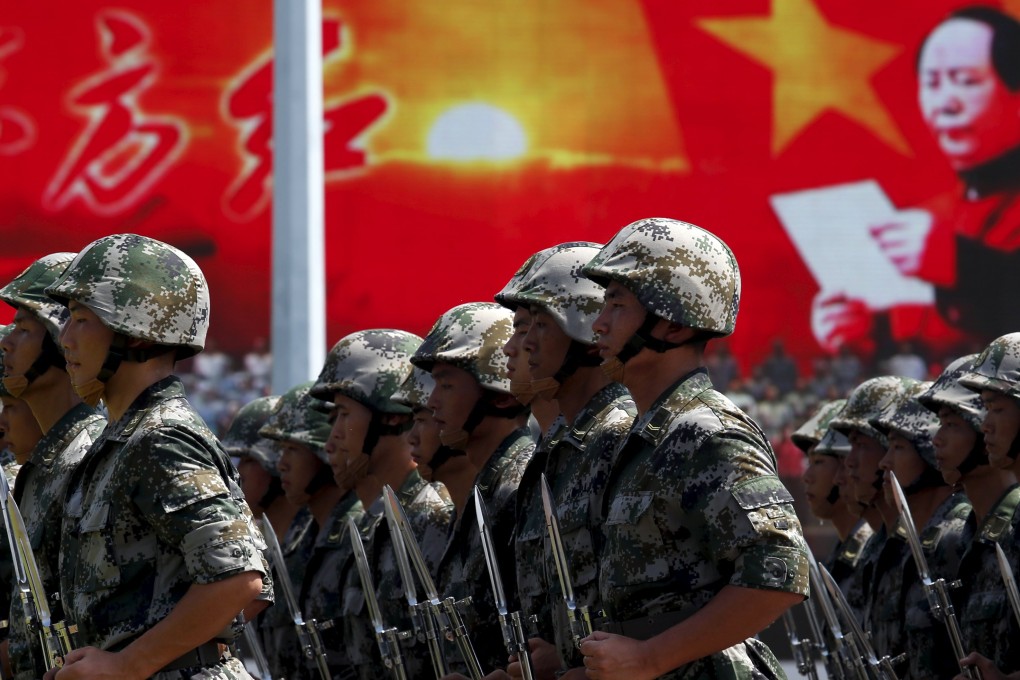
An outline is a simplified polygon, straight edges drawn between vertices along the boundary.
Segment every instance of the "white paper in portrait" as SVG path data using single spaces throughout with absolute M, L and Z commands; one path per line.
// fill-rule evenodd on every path
M 898 304 L 914 303 L 931 304 L 935 298 L 932 285 L 912 277 L 903 276 L 882 251 L 870 232 L 870 227 L 896 219 L 896 209 L 876 181 L 868 180 L 770 196 L 771 206 L 824 294 L 843 293 L 848 298 L 861 300 L 874 310 L 886 309 Z

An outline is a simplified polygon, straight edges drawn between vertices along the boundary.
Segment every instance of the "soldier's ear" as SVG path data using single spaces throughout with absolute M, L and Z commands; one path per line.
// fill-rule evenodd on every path
M 520 406 L 520 404 L 514 396 L 508 394 L 498 393 L 491 399 L 491 404 L 497 408 L 502 409 Z
M 672 343 L 679 344 L 683 344 L 692 339 L 697 332 L 695 329 L 672 322 L 666 322 L 666 328 L 663 340 Z

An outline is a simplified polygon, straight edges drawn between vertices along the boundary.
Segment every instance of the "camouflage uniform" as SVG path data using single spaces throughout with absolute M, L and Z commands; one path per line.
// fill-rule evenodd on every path
M 577 607 L 588 607 L 593 617 L 602 609 L 598 596 L 597 535 L 603 523 L 602 496 L 614 452 L 626 436 L 636 415 L 636 408 L 625 387 L 613 381 L 597 392 L 568 425 L 561 414 L 554 422 L 525 471 L 518 491 L 516 536 L 517 590 L 524 620 L 537 616 L 538 636 L 557 645 L 563 669 L 582 666 L 583 659 L 573 639 L 547 531 L 540 484 L 542 472 L 547 476 L 557 511 L 563 545 L 572 571 L 570 577 Z M 554 398 L 561 384 L 578 366 L 597 365 L 599 358 L 590 352 L 596 341 L 592 326 L 602 306 L 604 290 L 581 274 L 581 268 L 597 254 L 600 244 L 576 241 L 549 248 L 533 255 L 495 299 L 512 310 L 520 306 L 539 309 L 553 317 L 572 342 L 564 363 L 553 378 L 540 381 L 536 393 L 548 392 Z
M 187 402 L 180 381 L 169 376 L 145 388 L 118 421 L 109 424 L 68 480 L 60 555 L 61 597 L 69 620 L 78 625 L 77 643 L 117 652 L 165 618 L 195 584 L 205 584 L 253 571 L 268 579 L 261 554 L 262 542 L 237 482 L 236 472 L 211 431 Z M 46 293 L 61 302 L 74 300 L 88 307 L 120 337 L 110 346 L 127 349 L 123 337 L 139 338 L 174 348 L 178 357 L 190 356 L 202 350 L 208 323 L 208 296 L 204 277 L 191 258 L 163 243 L 135 235 L 116 235 L 98 240 L 84 249 Z M 185 678 L 250 678 L 238 659 L 222 657 L 212 641 L 183 656 L 152 677 L 162 680 Z M 129 349 L 120 357 L 107 356 L 98 389 L 75 385 L 84 398 L 95 399 L 121 361 L 146 360 L 145 353 Z M 228 640 L 236 631 L 222 631 Z
M 927 678 L 957 666 L 945 625 L 933 618 L 926 593 L 920 583 L 917 568 L 910 552 L 902 517 L 897 524 L 895 537 L 887 542 L 876 566 L 876 576 L 871 596 L 870 627 L 876 655 L 895 657 L 902 653 L 907 655 L 899 666 L 903 678 Z M 932 439 L 938 428 L 937 417 L 917 400 L 933 383 L 915 383 L 907 389 L 877 417 L 869 421 L 883 435 L 896 434 L 908 440 L 926 464 L 925 470 L 917 480 L 902 480 L 908 499 L 913 489 L 944 487 L 944 483 L 937 469 Z M 961 491 L 946 497 L 925 524 L 917 529 L 932 578 L 952 579 L 957 570 L 961 555 L 973 532 L 974 524 L 970 503 Z
M 959 571 L 964 586 L 953 594 L 957 613 L 960 620 L 965 652 L 977 651 L 991 660 L 1004 672 L 1020 671 L 1020 632 L 1007 599 L 1003 582 L 997 564 L 995 544 L 999 544 L 1016 574 L 1016 565 L 1020 564 L 1020 486 L 1014 485 L 1002 496 L 977 528 L 975 537 L 963 556 Z M 996 339 L 975 359 L 972 371 L 959 378 L 959 385 L 973 391 L 990 390 L 1020 400 L 1020 333 L 1012 333 Z M 1015 439 L 1009 452 L 1014 455 L 1020 443 Z
M 706 371 L 702 367 L 678 379 L 635 422 L 611 469 L 604 496 L 605 537 L 600 556 L 600 592 L 610 631 L 645 640 L 698 613 L 727 585 L 808 594 L 807 550 L 789 493 L 777 477 L 775 456 L 761 428 L 712 387 Z M 615 236 L 585 268 L 585 275 L 606 286 L 613 280 L 628 288 L 647 309 L 646 322 L 616 357 L 624 364 L 645 347 L 664 352 L 673 346 L 650 335 L 659 318 L 697 330 L 709 337 L 728 335 L 733 330 L 740 296 L 739 272 L 731 251 L 712 234 L 683 222 L 651 218 L 628 225 Z M 757 639 L 748 640 L 689 663 L 662 676 L 669 678 L 721 677 L 740 678 L 784 677 L 772 652 Z
M 514 418 L 521 414 L 522 408 L 497 409 L 485 399 L 494 394 L 511 394 L 502 348 L 512 333 L 511 313 L 494 303 L 469 303 L 451 309 L 441 316 L 411 360 L 415 366 L 431 372 L 437 362 L 448 363 L 470 373 L 487 395 L 477 401 L 461 432 L 451 435 L 445 431 L 440 435 L 446 445 L 462 448 L 470 433 L 485 417 Z M 463 618 L 483 671 L 506 667 L 507 651 L 504 645 L 474 509 L 473 490 L 467 499 L 466 514 L 458 516 L 434 576 L 441 597 L 472 598 L 471 606 L 462 609 Z M 479 471 L 475 480 L 492 522 L 491 529 L 505 593 L 513 593 L 516 576 L 513 548 L 514 515 L 517 491 L 523 472 L 534 452 L 535 444 L 528 426 L 516 428 L 504 438 Z M 447 655 L 452 670 L 466 674 L 466 667 L 451 643 Z

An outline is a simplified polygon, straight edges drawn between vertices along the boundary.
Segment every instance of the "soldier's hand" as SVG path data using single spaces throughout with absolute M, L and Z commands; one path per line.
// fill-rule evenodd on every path
M 658 676 L 648 667 L 648 655 L 645 651 L 645 645 L 642 641 L 618 635 L 596 631 L 581 641 L 580 650 L 583 655 L 587 677 L 592 680 L 651 680 Z
M 1008 675 L 1001 672 L 994 664 L 994 662 L 978 653 L 974 652 L 961 659 L 964 666 L 975 666 L 981 673 L 982 680 L 1014 680 L 1020 677 L 1020 672 L 1012 673 Z M 953 680 L 968 680 L 965 675 L 959 674 Z
M 86 678 L 100 680 L 127 680 L 133 678 L 143 678 L 145 674 L 132 673 L 131 669 L 124 668 L 124 658 L 119 654 L 103 651 L 93 647 L 86 647 L 71 651 L 65 656 L 63 668 L 56 671 L 52 670 L 47 672 L 44 680 L 74 680 Z
M 552 644 L 540 638 L 529 638 L 528 643 L 530 656 L 535 680 L 554 680 L 561 666 L 557 648 Z M 506 670 L 508 675 L 514 680 L 523 680 L 523 667 L 515 656 L 510 658 L 511 662 Z

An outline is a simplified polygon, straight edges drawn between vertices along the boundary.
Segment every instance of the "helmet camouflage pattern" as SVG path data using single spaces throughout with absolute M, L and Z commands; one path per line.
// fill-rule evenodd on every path
M 849 454 L 851 446 L 847 435 L 835 429 L 830 426 L 825 433 L 814 449 L 813 453 L 830 455 L 836 457 L 844 457 Z
M 842 409 L 846 402 L 845 398 L 822 403 L 812 417 L 791 434 L 791 441 L 805 453 L 810 453 L 812 448 L 820 443 L 829 429 L 829 424 Z M 823 451 L 827 454 L 833 451 Z M 822 451 L 814 451 L 821 454 Z
M 968 389 L 978 392 L 985 390 L 995 391 L 1020 400 L 1020 333 L 1010 333 L 994 340 L 983 350 L 975 361 L 973 370 L 960 378 L 959 383 Z
M 843 409 L 830 423 L 830 427 L 848 436 L 854 430 L 880 441 L 884 447 L 888 444 L 884 434 L 872 426 L 870 420 L 881 416 L 886 409 L 898 399 L 901 394 L 918 382 L 914 379 L 896 376 L 882 376 L 867 380 L 859 385 L 851 392 Z
M 937 416 L 919 402 L 918 397 L 925 393 L 933 384 L 932 382 L 915 382 L 902 392 L 897 397 L 878 417 L 870 419 L 872 426 L 887 436 L 895 434 L 909 441 L 929 466 L 936 467 L 935 451 L 932 440 L 939 427 Z
M 541 251 L 530 256 L 521 266 L 502 290 L 494 296 L 494 300 L 501 305 L 513 311 L 518 307 L 518 303 L 513 302 L 511 298 L 519 292 L 521 285 L 525 282 L 538 259 L 540 254 L 545 251 Z
M 313 382 L 307 382 L 293 388 L 282 395 L 266 423 L 257 431 L 260 436 L 279 442 L 289 442 L 308 446 L 319 459 L 328 464 L 328 460 L 324 448 L 331 430 L 331 425 L 325 412 L 316 406 L 317 400 L 310 393 Z
M 929 389 L 918 398 L 919 402 L 928 409 L 937 414 L 940 408 L 945 406 L 954 410 L 970 425 L 979 432 L 986 413 L 979 394 L 960 384 L 960 379 L 973 371 L 978 355 L 972 354 L 957 359 L 950 363 Z
M 436 363 L 448 363 L 471 374 L 483 388 L 510 394 L 510 383 L 502 350 L 512 333 L 512 313 L 496 303 L 475 302 L 457 306 L 443 314 L 437 321 L 411 359 L 412 364 L 431 372 Z
M 375 411 L 384 413 L 405 414 L 410 412 L 409 408 L 393 399 L 393 395 L 411 372 L 410 357 L 423 342 L 419 336 L 404 331 L 389 329 L 374 329 L 352 333 L 336 343 L 329 353 L 318 378 L 311 392 L 315 398 L 332 401 L 335 394 L 342 394 Z
M 15 308 L 22 308 L 33 313 L 46 328 L 54 342 L 59 344 L 59 336 L 63 325 L 69 315 L 66 307 L 56 302 L 46 294 L 46 288 L 58 279 L 75 257 L 75 253 L 61 252 L 47 255 L 30 264 L 25 270 L 0 290 L 0 299 Z
M 537 307 L 555 318 L 563 332 L 574 340 L 589 345 L 594 344 L 596 340 L 592 325 L 603 307 L 604 289 L 582 274 L 582 269 L 599 251 L 602 245 L 589 242 L 570 242 L 540 251 L 523 266 L 528 269 L 524 275 L 516 274 L 514 279 L 521 278 L 514 291 L 500 293 L 496 300 L 513 310 L 516 306 Z
M 393 395 L 392 399 L 412 409 L 426 408 L 427 402 L 435 386 L 435 382 L 430 373 L 413 365 L 411 372 L 398 389 Z
M 178 347 L 177 358 L 193 356 L 203 349 L 209 324 L 210 304 L 206 279 L 196 263 L 180 250 L 158 240 L 132 234 L 119 234 L 98 239 L 84 248 L 75 258 L 60 278 L 46 289 L 47 295 L 63 304 L 75 301 L 89 308 L 109 328 L 128 337 Z
M 255 460 L 272 475 L 279 476 L 276 466 L 280 456 L 279 447 L 259 434 L 259 430 L 269 419 L 280 400 L 278 395 L 257 398 L 239 409 L 222 441 L 223 448 L 231 455 L 241 458 L 251 458 Z
M 739 305 L 741 286 L 738 264 L 730 248 L 715 235 L 692 224 L 667 218 L 649 218 L 637 221 L 623 228 L 584 268 L 584 274 L 604 287 L 615 280 L 632 292 L 649 312 L 671 322 L 725 337 L 733 332 Z

